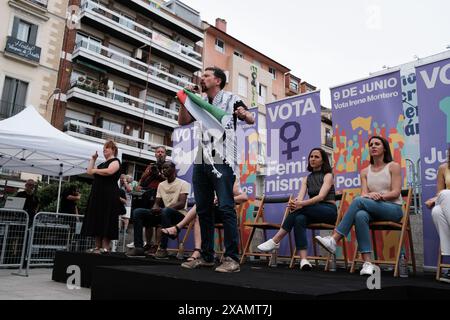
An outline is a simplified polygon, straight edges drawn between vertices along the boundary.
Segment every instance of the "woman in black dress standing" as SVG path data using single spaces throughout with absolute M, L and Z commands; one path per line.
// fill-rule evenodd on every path
M 118 149 L 114 142 L 110 141 L 103 146 L 103 153 L 106 161 L 95 168 L 95 163 L 98 157 L 98 154 L 93 155 L 88 167 L 87 173 L 94 176 L 94 180 L 88 202 L 82 233 L 87 236 L 95 237 L 96 245 L 94 249 L 89 250 L 89 252 L 98 254 L 110 252 L 111 246 L 111 240 L 118 240 L 118 219 L 121 209 L 118 181 L 120 177 L 120 160 L 117 159 Z

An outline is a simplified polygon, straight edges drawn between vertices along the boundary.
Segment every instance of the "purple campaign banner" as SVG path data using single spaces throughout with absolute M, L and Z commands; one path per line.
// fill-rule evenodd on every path
M 310 150 L 321 146 L 321 115 L 320 92 L 314 92 L 285 99 L 271 103 L 266 106 L 267 112 L 267 137 L 268 141 L 267 162 L 267 171 L 265 191 L 265 196 L 290 195 L 297 196 L 300 189 L 302 178 L 308 175 L 307 167 L 308 165 L 308 157 Z
M 265 185 L 265 196 L 298 196 L 303 178 L 309 174 L 307 169 L 309 152 L 313 149 L 321 146 L 321 113 L 320 92 L 314 92 L 285 99 L 271 103 L 266 106 L 267 132 L 268 145 L 267 152 L 267 173 Z M 286 204 L 270 205 L 264 207 L 265 218 L 267 222 L 281 223 L 286 208 Z M 288 236 L 281 242 L 280 255 L 290 255 L 288 241 Z M 268 236 L 273 236 L 273 231 Z
M 370 137 L 375 135 L 384 137 L 390 142 L 393 159 L 402 166 L 404 178 L 406 163 L 403 154 L 403 148 L 405 143 L 404 130 L 404 120 L 402 100 L 402 90 L 400 78 L 400 72 L 395 72 L 341 86 L 331 89 L 333 122 L 334 128 L 334 149 L 333 158 L 336 186 L 337 190 L 360 188 L 360 171 L 370 164 L 369 148 L 367 144 Z
M 194 198 L 192 182 L 193 165 L 198 151 L 198 140 L 194 138 L 197 130 L 194 124 L 189 125 L 175 129 L 172 135 L 173 149 L 172 157 L 173 161 L 176 165 L 177 169 L 177 174 L 178 178 L 186 181 L 191 184 L 191 188 L 189 198 L 191 201 Z
M 258 108 L 248 110 L 252 113 L 255 122 L 253 125 L 249 125 L 242 121 L 238 121 L 236 132 L 237 141 L 238 159 L 240 174 L 240 186 L 243 192 L 246 192 L 249 199 L 256 199 L 256 177 L 257 163 L 259 151 L 258 117 Z
M 450 144 L 450 59 L 446 59 L 433 63 L 421 66 L 416 68 L 417 81 L 420 128 L 421 170 L 422 192 L 422 203 L 435 196 L 437 192 L 437 174 L 439 166 L 447 161 L 447 149 Z M 423 205 L 424 266 L 436 266 L 437 260 L 437 254 L 439 246 L 439 238 L 432 220 L 430 209 Z

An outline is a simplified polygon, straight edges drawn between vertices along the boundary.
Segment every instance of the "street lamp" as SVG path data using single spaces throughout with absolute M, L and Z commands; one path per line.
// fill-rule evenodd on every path
M 61 89 L 60 88 L 56 88 L 48 98 L 46 104 L 46 108 L 45 110 L 47 115 L 48 108 L 48 105 L 50 100 L 54 95 L 59 94 L 61 93 Z

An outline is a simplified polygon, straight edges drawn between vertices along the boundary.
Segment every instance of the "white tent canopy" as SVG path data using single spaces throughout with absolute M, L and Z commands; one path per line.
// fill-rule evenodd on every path
M 18 114 L 10 118 L 0 121 L 0 168 L 52 176 L 69 176 L 78 175 L 86 172 L 89 160 L 96 151 L 102 159 L 102 146 L 97 144 L 86 142 L 70 136 L 55 128 L 49 123 L 38 113 L 34 107 L 29 106 Z
M 68 135 L 55 128 L 49 123 L 38 113 L 34 107 L 30 106 L 18 114 L 10 118 L 0 121 L 0 168 L 31 173 L 60 177 L 60 188 L 62 176 L 71 176 L 86 173 L 89 160 L 96 151 L 99 155 L 99 159 L 104 159 L 101 145 L 83 141 Z M 59 188 L 58 199 L 58 210 L 59 208 L 59 203 L 60 189 Z

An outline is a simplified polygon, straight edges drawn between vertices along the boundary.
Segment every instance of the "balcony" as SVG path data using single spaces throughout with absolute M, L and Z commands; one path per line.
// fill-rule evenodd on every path
M 157 67 L 149 65 L 139 60 L 130 57 L 87 39 L 83 39 L 76 44 L 73 54 L 73 59 L 87 59 L 105 67 L 110 70 L 120 74 L 121 76 L 126 77 L 130 76 L 143 83 L 148 82 L 151 87 L 156 87 L 172 93 L 176 93 L 184 87 L 188 85 L 194 85 L 194 84 L 167 71 Z
M 103 145 L 106 141 L 111 140 L 115 141 L 117 143 L 118 147 L 122 153 L 139 158 L 143 158 L 149 160 L 156 161 L 155 154 L 156 148 L 161 145 L 155 143 L 123 134 L 114 132 L 90 125 L 72 120 L 65 123 L 64 128 L 64 132 L 71 136 Z M 170 147 L 166 146 L 169 157 L 173 149 Z
M 127 37 L 131 42 L 139 46 L 146 45 L 151 45 L 153 49 L 163 56 L 170 60 L 177 59 L 179 64 L 192 71 L 196 71 L 202 68 L 202 56 L 192 49 L 170 39 L 162 34 L 150 29 L 127 18 L 114 11 L 92 1 L 85 1 L 82 6 L 80 18 L 84 18 L 89 19 L 89 23 L 96 25 L 99 24 L 102 28 L 107 27 L 109 32 L 119 38 Z
M 2 168 L 0 168 L 0 176 L 5 176 L 3 177 L 9 178 L 20 179 L 21 175 L 21 173 L 22 172 L 13 170 Z
M 27 0 L 30 2 L 38 5 L 42 7 L 47 8 L 48 2 L 48 0 Z
M 131 8 L 131 9 L 149 17 L 156 22 L 159 23 L 196 42 L 204 38 L 203 32 L 198 28 L 170 13 L 164 9 L 159 6 L 155 1 L 151 0 L 115 0 L 122 4 Z
M 161 106 L 151 101 L 145 101 L 140 99 L 117 91 L 98 83 L 93 83 L 89 80 L 85 80 L 81 77 L 72 83 L 72 88 L 67 92 L 67 100 L 79 100 L 86 104 L 93 104 L 98 105 L 124 113 L 141 119 L 144 118 L 149 121 L 155 122 L 173 129 L 178 127 L 178 112 Z
M 47 7 L 48 5 L 48 0 L 15 0 L 13 1 L 11 0 L 7 2 L 11 6 L 19 9 L 24 10 L 28 13 L 32 14 L 45 21 L 49 19 Z

